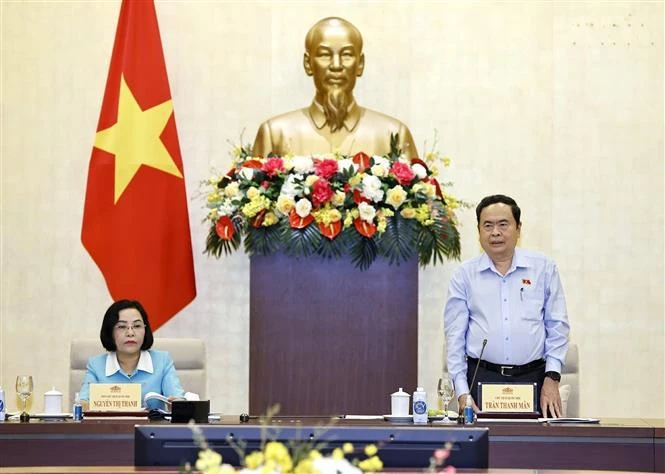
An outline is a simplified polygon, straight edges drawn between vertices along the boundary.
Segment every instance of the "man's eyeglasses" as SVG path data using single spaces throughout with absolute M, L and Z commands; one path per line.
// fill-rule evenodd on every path
M 139 322 L 135 322 L 137 323 L 134 323 L 130 326 L 124 323 L 115 324 L 114 329 L 119 332 L 127 332 L 127 331 L 131 326 L 131 329 L 135 332 L 143 330 L 145 330 L 145 324 Z

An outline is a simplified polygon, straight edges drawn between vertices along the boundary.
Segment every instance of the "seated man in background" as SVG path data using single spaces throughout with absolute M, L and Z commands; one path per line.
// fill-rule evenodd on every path
M 105 313 L 100 332 L 101 345 L 109 352 L 89 359 L 80 391 L 80 398 L 84 410 L 88 410 L 89 400 L 89 383 L 140 383 L 142 401 L 147 392 L 155 392 L 171 399 L 184 397 L 185 393 L 175 369 L 174 363 L 168 352 L 152 350 L 153 336 L 146 311 L 138 301 L 120 300 L 111 305 Z M 148 400 L 148 408 L 158 408 L 159 400 Z
M 463 263 L 452 276 L 444 312 L 444 324 L 447 346 L 447 365 L 461 407 L 465 406 L 468 393 L 478 400 L 475 388 L 470 386 L 477 365 L 478 370 L 475 382 L 490 382 L 509 383 L 524 382 L 537 383 L 540 396 L 540 408 L 543 416 L 562 417 L 561 401 L 558 389 L 561 370 L 567 353 L 569 328 L 565 298 L 556 264 L 549 258 L 539 253 L 516 248 L 521 229 L 521 210 L 512 198 L 502 195 L 492 195 L 481 200 L 476 209 L 480 243 L 485 253 Z M 478 360 L 485 339 L 487 343 L 482 360 Z

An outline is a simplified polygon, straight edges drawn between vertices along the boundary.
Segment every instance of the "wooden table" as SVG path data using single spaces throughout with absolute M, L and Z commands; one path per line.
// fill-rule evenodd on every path
M 665 472 L 665 420 L 639 419 L 603 419 L 599 425 L 551 425 L 523 422 L 494 422 L 476 423 L 490 428 L 490 468 L 545 469 L 587 469 L 621 471 Z M 147 424 L 147 420 L 86 419 L 82 422 L 38 422 L 22 423 L 11 421 L 0 423 L 0 466 L 133 466 L 134 425 Z M 273 420 L 274 424 L 285 426 L 300 422 L 304 425 L 326 424 L 326 419 L 286 417 Z M 391 426 L 386 421 L 337 420 L 337 426 Z M 238 417 L 223 417 L 221 424 L 237 424 Z M 427 425 L 421 429 L 438 429 L 437 425 Z

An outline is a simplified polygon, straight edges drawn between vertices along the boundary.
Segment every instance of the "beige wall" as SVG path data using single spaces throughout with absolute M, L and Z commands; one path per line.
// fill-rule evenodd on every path
M 420 150 L 436 128 L 440 135 L 439 150 L 455 160 L 447 172 L 459 197 L 476 202 L 486 194 L 501 192 L 514 196 L 523 208 L 523 246 L 549 253 L 559 264 L 567 295 L 573 340 L 581 345 L 582 415 L 664 417 L 663 186 L 663 2 L 451 3 L 393 1 L 366 3 L 330 2 L 168 2 L 156 3 L 187 177 L 198 291 L 198 298 L 156 335 L 202 337 L 208 345 L 209 382 L 213 410 L 231 414 L 248 410 L 248 258 L 241 253 L 218 261 L 202 256 L 206 230 L 200 223 L 204 213 L 196 191 L 212 166 L 227 168 L 229 141 L 237 141 L 242 129 L 250 142 L 261 119 L 309 103 L 313 88 L 301 69 L 302 44 L 307 27 L 326 15 L 340 15 L 355 23 L 365 35 L 367 64 L 356 95 L 360 103 L 399 117 L 409 124 Z M 87 168 L 102 99 L 119 10 L 119 2 L 2 2 L 2 243 L 0 329 L 0 383 L 7 390 L 12 410 L 15 375 L 28 372 L 35 377 L 37 398 L 33 408 L 41 410 L 41 394 L 52 386 L 67 390 L 68 343 L 72 337 L 96 337 L 109 297 L 101 276 L 79 241 Z M 448 281 L 457 261 L 420 272 L 419 381 L 432 393 L 442 365 L 442 311 Z M 473 211 L 462 213 L 463 258 L 478 254 Z

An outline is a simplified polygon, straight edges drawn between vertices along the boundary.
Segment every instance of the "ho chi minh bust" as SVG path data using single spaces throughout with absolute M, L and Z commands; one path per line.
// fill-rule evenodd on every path
M 384 155 L 390 151 L 390 134 L 399 134 L 399 146 L 408 158 L 417 157 L 417 151 L 411 134 L 406 125 L 394 118 L 360 106 L 355 101 L 353 94 L 356 78 L 362 75 L 364 68 L 363 40 L 359 30 L 343 18 L 330 17 L 319 21 L 307 32 L 303 63 L 306 74 L 313 77 L 316 93 L 310 106 L 269 119 L 260 126 L 252 150 L 254 156 L 267 156 L 270 152 L 282 156 L 286 154 L 305 155 L 338 151 L 344 154 L 353 154 L 362 151 L 370 155 Z

